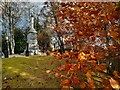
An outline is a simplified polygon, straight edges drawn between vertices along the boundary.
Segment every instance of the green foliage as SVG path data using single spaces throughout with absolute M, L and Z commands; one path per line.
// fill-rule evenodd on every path
M 15 29 L 14 34 L 16 35 L 14 36 L 15 42 L 15 53 L 18 54 L 23 53 L 25 48 L 26 42 L 25 41 L 25 37 L 23 31 L 18 29 Z

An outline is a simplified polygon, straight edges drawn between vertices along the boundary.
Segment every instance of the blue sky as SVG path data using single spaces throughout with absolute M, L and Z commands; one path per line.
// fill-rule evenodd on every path
M 23 15 L 19 21 L 16 25 L 17 27 L 21 29 L 25 29 L 27 26 L 28 28 L 29 22 L 27 22 L 31 20 L 29 20 Z M 35 8 L 33 9 L 35 13 L 41 12 L 40 11 L 40 10 L 43 5 L 43 2 L 46 0 L 34 0 L 34 2 L 32 2 L 33 0 L 31 2 L 33 6 L 34 4 Z M 2 23 L 0 21 L 0 34 L 1 36 L 2 28 Z M 1 18 L 1 13 L 0 15 L 0 20 Z M 41 1 L 39 2 L 36 1 Z

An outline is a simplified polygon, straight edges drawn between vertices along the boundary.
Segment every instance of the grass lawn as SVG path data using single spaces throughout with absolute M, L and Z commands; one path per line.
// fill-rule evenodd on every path
M 55 60 L 54 57 L 50 56 L 31 56 L 29 57 L 20 57 L 12 58 L 2 59 L 2 76 L 3 74 L 2 79 L 2 87 L 5 88 L 8 86 L 10 86 L 12 88 L 59 88 L 60 86 L 60 79 L 56 78 L 54 75 L 54 71 L 56 71 L 56 67 L 62 63 L 60 60 Z M 51 73 L 49 74 L 46 73 L 47 70 L 51 70 Z
M 32 56 L 28 57 L 22 57 L 10 58 L 2 59 L 2 87 L 5 88 L 8 86 L 12 88 L 60 88 L 61 79 L 55 77 L 55 73 L 56 69 L 57 66 L 61 66 L 64 62 L 66 60 L 56 60 L 54 57 L 50 56 Z M 107 80 L 111 77 L 107 75 L 108 74 L 98 72 L 98 74 L 92 73 L 92 77 L 96 84 L 98 89 L 102 82 L 102 79 Z M 48 72 L 51 71 L 50 73 Z

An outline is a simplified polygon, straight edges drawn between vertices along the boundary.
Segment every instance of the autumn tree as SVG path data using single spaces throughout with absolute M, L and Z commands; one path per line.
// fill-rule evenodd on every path
M 113 71 L 112 74 L 115 77 L 111 77 L 106 73 L 110 74 L 110 68 L 112 64 L 118 60 L 119 60 L 120 50 L 119 51 L 120 43 L 120 29 L 119 24 L 120 12 L 118 8 L 117 10 L 117 3 L 107 2 L 97 2 L 99 3 L 91 2 L 63 2 L 59 4 L 59 10 L 56 11 L 58 20 L 59 20 L 59 25 L 54 27 L 54 30 L 56 31 L 62 32 L 63 30 L 67 33 L 68 31 L 72 31 L 72 33 L 71 34 L 67 34 L 66 38 L 65 37 L 66 44 L 70 42 L 73 47 L 70 52 L 66 51 L 65 53 L 61 54 L 59 52 L 55 53 L 56 57 L 61 58 L 59 59 L 65 58 L 66 60 L 66 64 L 61 66 L 57 68 L 58 72 L 54 75 L 57 77 L 62 77 L 62 81 L 61 84 L 62 88 L 69 88 L 73 87 L 86 88 L 119 88 L 118 77 L 119 72 L 117 71 Z M 94 77 L 99 77 L 99 79 L 98 80 Z M 104 75 L 102 74 L 100 73 L 104 73 Z M 114 86 L 113 84 L 114 81 Z
M 38 32 L 38 43 L 40 47 L 41 50 L 44 51 L 51 50 L 50 45 L 51 39 L 51 35 L 53 35 L 49 32 L 47 32 L 49 31 L 44 28 L 42 29 Z
M 46 18 L 45 21 L 47 28 L 49 28 L 49 30 L 53 30 L 54 34 L 53 32 L 53 34 L 54 40 L 55 38 L 59 47 L 60 53 L 61 53 L 65 52 L 64 41 L 63 37 L 64 31 L 62 32 L 57 31 L 57 28 L 56 31 L 52 29 L 54 28 L 53 27 L 59 26 L 59 22 L 57 21 L 59 21 L 57 17 L 57 13 L 56 13 L 59 9 L 59 4 L 57 1 L 56 3 L 52 2 L 46 2 L 45 1 L 44 6 L 41 10 L 42 14 L 41 12 L 42 16 L 42 17 Z

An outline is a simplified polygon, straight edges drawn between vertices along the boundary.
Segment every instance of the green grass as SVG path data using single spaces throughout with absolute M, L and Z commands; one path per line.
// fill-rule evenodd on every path
M 2 76 L 3 74 L 2 80 L 3 78 L 2 87 L 4 88 L 8 86 L 10 86 L 12 88 L 59 88 L 60 86 L 60 79 L 59 79 L 54 76 L 54 72 L 56 71 L 56 67 L 60 65 L 62 62 L 59 60 L 55 60 L 54 57 L 50 56 L 31 56 L 29 57 L 20 57 L 14 58 L 2 59 Z M 46 70 L 51 70 L 51 73 L 49 74 L 46 73 Z

